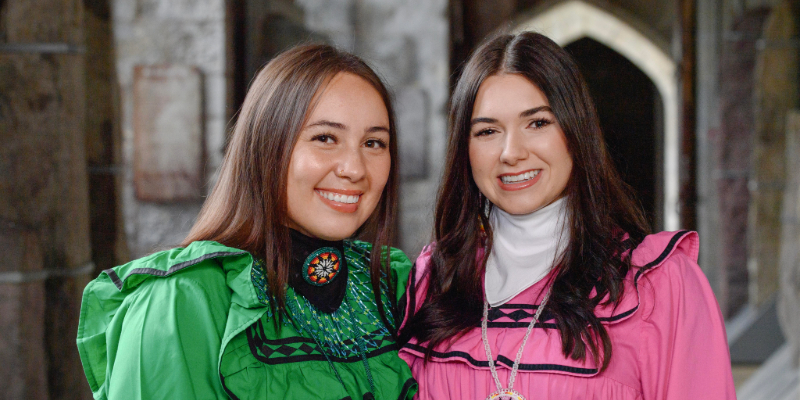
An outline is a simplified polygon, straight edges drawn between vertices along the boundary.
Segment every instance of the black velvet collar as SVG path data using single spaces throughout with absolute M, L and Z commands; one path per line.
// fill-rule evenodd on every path
M 344 241 L 330 241 L 309 237 L 290 228 L 292 262 L 289 272 L 289 284 L 296 292 L 304 297 L 319 310 L 326 313 L 331 313 L 338 309 L 344 299 L 348 275 L 348 269 L 344 254 Z

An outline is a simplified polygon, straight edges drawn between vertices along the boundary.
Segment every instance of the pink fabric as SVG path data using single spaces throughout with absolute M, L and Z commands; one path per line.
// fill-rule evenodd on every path
M 613 354 L 609 368 L 600 374 L 592 361 L 580 362 L 562 356 L 560 337 L 551 320 L 536 325 L 524 351 L 514 387 L 530 400 L 559 399 L 677 400 L 682 399 L 735 399 L 729 354 L 722 316 L 709 284 L 697 264 L 698 240 L 696 232 L 680 231 L 649 235 L 633 253 L 633 264 L 645 267 L 632 269 L 625 281 L 625 294 L 618 307 L 597 310 L 612 339 Z M 456 342 L 438 347 L 432 361 L 426 364 L 423 360 L 424 345 L 413 340 L 401 349 L 400 357 L 407 361 L 421 388 L 416 399 L 483 399 L 495 389 L 481 339 L 480 327 L 476 327 Z M 501 383 L 506 386 L 512 363 L 534 311 L 533 304 L 539 304 L 547 278 L 519 294 L 490 318 L 488 337 L 498 368 Z M 418 309 L 423 301 L 427 283 L 425 274 L 431 251 L 425 250 L 417 260 L 415 281 L 420 282 L 408 304 Z

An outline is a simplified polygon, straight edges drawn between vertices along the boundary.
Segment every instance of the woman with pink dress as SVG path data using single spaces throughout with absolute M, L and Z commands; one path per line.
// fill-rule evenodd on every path
M 434 242 L 419 255 L 410 280 L 399 355 L 409 364 L 419 385 L 418 399 L 620 399 L 735 399 L 724 321 L 708 282 L 697 264 L 699 245 L 695 231 L 651 233 L 634 194 L 618 175 L 607 152 L 593 102 L 574 61 L 561 47 L 542 35 L 526 32 L 496 37 L 478 48 L 465 66 L 452 97 L 446 169 L 436 206 Z

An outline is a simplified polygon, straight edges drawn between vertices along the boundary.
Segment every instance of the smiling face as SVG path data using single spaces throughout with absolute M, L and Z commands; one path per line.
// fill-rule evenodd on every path
M 545 206 L 562 197 L 572 170 L 572 159 L 568 151 L 565 136 L 554 115 L 544 94 L 524 76 L 516 74 L 500 74 L 487 77 L 479 88 L 473 109 L 469 142 L 469 156 L 473 178 L 480 191 L 496 206 L 511 214 L 528 214 Z
M 389 120 L 387 109 L 378 91 L 367 81 L 353 74 L 339 73 L 322 89 L 301 131 L 291 156 L 288 173 L 287 196 L 289 227 L 309 236 L 330 240 L 340 240 L 350 237 L 366 221 L 378 204 L 390 173 L 391 166 Z

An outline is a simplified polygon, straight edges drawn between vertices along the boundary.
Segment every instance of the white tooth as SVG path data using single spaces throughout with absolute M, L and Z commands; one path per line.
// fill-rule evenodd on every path
M 349 196 L 348 199 L 348 203 L 356 203 L 357 199 L 358 199 L 357 196 Z
M 336 193 L 333 197 L 333 200 L 337 202 L 341 202 L 342 201 L 341 199 L 341 195 L 337 194 Z

